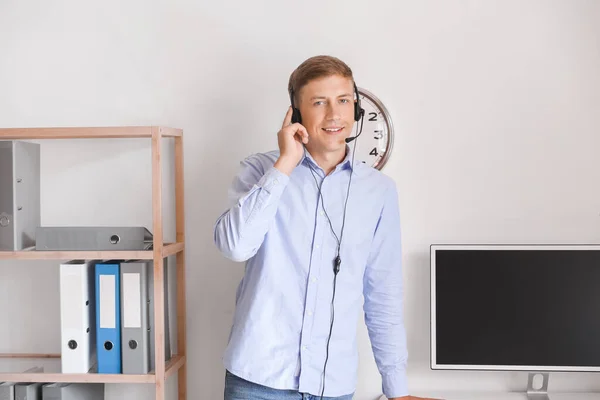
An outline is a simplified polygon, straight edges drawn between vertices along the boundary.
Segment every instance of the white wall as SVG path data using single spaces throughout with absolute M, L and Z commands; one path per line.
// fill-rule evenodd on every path
M 429 348 L 428 249 L 432 242 L 588 243 L 600 241 L 600 162 L 597 157 L 600 141 L 600 2 L 592 0 L 466 1 L 278 1 L 228 2 L 109 0 L 101 2 L 1 0 L 0 5 L 0 127 L 161 124 L 185 129 L 189 398 L 218 398 L 222 396 L 223 372 L 220 360 L 232 317 L 235 287 L 242 275 L 243 265 L 225 261 L 212 245 L 212 225 L 225 206 L 226 191 L 240 159 L 252 152 L 274 149 L 276 134 L 288 105 L 286 89 L 289 72 L 307 57 L 324 53 L 339 56 L 353 68 L 358 84 L 380 96 L 390 111 L 396 128 L 396 144 L 386 171 L 400 187 L 406 286 L 406 321 L 410 348 L 409 379 L 413 392 L 469 387 L 489 390 L 522 390 L 527 382 L 525 373 L 477 372 L 431 372 L 428 367 Z M 149 142 L 135 140 L 106 142 L 69 141 L 43 142 L 42 224 L 151 224 Z M 52 263 L 38 262 L 13 265 L 0 261 L 0 288 L 10 288 L 10 296 L 3 291 L 0 314 L 10 312 L 16 325 L 32 314 L 46 316 L 32 334 L 17 335 L 7 326 L 0 327 L 0 351 L 58 351 L 56 269 Z M 361 361 L 356 400 L 371 400 L 380 395 L 380 382 L 363 325 L 359 327 Z M 595 374 L 553 374 L 550 390 L 600 390 L 600 381 Z M 148 385 L 110 385 L 108 399 L 120 398 L 119 388 L 129 389 L 131 398 L 146 398 Z M 17 304 L 23 314 L 8 311 Z

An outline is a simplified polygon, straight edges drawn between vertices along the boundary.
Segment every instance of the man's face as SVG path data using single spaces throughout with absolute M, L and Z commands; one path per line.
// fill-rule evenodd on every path
M 352 80 L 338 75 L 334 75 L 323 78 L 312 80 L 301 89 L 299 107 L 302 117 L 302 125 L 307 129 L 309 136 L 309 141 L 306 146 L 309 151 L 324 152 L 343 152 L 345 148 L 345 138 L 350 136 L 354 123 L 354 89 Z

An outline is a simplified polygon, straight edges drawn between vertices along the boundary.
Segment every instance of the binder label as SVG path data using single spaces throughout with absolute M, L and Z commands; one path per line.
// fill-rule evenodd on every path
M 65 329 L 80 329 L 84 321 L 81 319 L 85 318 L 84 311 L 84 299 L 82 283 L 82 278 L 78 275 L 78 271 L 71 267 L 65 265 L 61 271 L 63 273 L 61 283 L 61 294 L 60 294 L 62 314 L 62 324 Z M 79 265 L 79 273 L 84 273 Z
M 100 291 L 99 295 L 100 299 L 100 328 L 116 328 L 116 284 L 114 275 L 99 275 L 99 287 Z
M 141 328 L 141 306 L 140 273 L 123 273 L 122 278 L 123 292 L 123 323 L 125 328 Z

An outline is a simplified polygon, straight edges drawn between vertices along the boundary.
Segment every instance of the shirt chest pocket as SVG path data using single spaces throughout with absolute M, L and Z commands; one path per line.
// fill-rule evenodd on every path
M 343 223 L 343 209 L 341 208 L 332 214 L 339 217 L 338 221 L 333 220 L 333 229 L 337 238 L 341 240 L 342 251 L 350 251 L 355 255 L 359 253 L 368 253 L 370 250 L 378 220 L 377 216 L 365 209 L 358 209 L 356 206 L 358 202 L 354 201 L 349 203 L 345 223 Z M 337 246 L 337 240 L 334 235 L 326 217 L 321 217 L 322 213 L 319 211 L 319 217 L 323 218 L 322 223 L 325 228 L 326 244 Z
M 342 239 L 342 245 L 346 247 L 352 246 L 358 248 L 362 251 L 368 251 L 373 238 L 373 230 L 370 223 L 367 221 L 362 221 L 353 221 L 354 223 L 348 221 L 347 220 Z

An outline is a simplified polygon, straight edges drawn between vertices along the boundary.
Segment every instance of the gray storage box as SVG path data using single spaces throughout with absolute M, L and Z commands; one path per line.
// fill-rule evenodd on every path
M 36 228 L 41 224 L 40 213 L 40 144 L 18 141 L 0 141 L 0 251 L 16 251 L 35 246 L 35 238 Z
M 152 248 L 152 235 L 145 227 L 38 227 L 36 230 L 36 250 L 47 251 L 90 251 L 123 250 L 148 250 Z

